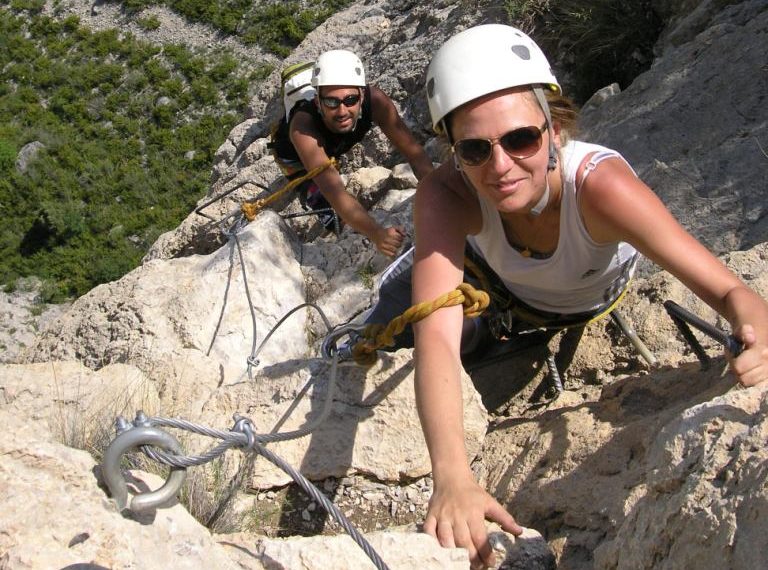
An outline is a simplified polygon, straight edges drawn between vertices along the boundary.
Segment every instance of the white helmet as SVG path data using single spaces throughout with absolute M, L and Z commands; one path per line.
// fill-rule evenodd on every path
M 331 50 L 320 55 L 315 63 L 311 82 L 313 87 L 330 86 L 334 85 L 343 86 L 351 86 L 366 87 L 364 66 L 359 57 L 349 50 Z
M 513 27 L 497 24 L 487 24 L 468 29 L 454 36 L 442 45 L 431 60 L 427 73 L 427 87 L 428 103 L 434 130 L 442 133 L 442 121 L 449 113 L 465 103 L 487 94 L 508 88 L 526 85 L 543 86 L 559 94 L 561 89 L 544 54 L 535 42 L 523 32 Z

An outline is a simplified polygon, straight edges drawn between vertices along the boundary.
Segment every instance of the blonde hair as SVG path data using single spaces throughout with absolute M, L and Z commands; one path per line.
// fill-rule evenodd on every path
M 560 134 L 562 145 L 573 139 L 577 136 L 578 109 L 574 103 L 568 98 L 547 89 L 548 90 L 544 90 L 553 123 L 558 123 L 561 130 Z M 441 143 L 445 144 L 445 149 L 441 144 L 440 153 L 442 159 L 448 156 L 453 139 L 450 133 L 452 115 L 459 109 L 455 109 L 443 119 L 445 127 L 439 138 Z M 530 97 L 531 101 L 537 106 L 540 106 L 532 90 L 526 92 Z
M 558 123 L 560 127 L 560 132 L 561 142 L 563 146 L 576 137 L 578 133 L 578 110 L 574 103 L 568 98 L 562 95 L 546 90 L 545 94 L 550 110 L 553 123 Z

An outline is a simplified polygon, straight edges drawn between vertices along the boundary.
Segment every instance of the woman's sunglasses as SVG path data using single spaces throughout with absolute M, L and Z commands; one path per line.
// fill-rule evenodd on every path
M 352 94 L 344 97 L 345 98 L 329 97 L 320 97 L 321 103 L 326 107 L 330 109 L 334 109 L 338 108 L 342 104 L 346 107 L 352 107 L 358 104 L 360 100 L 360 94 Z
M 524 159 L 532 156 L 538 152 L 542 145 L 542 134 L 547 128 L 546 121 L 542 127 L 530 126 L 522 127 L 512 130 L 501 136 L 493 139 L 475 138 L 462 139 L 453 144 L 453 150 L 461 162 L 468 166 L 481 166 L 490 159 L 494 145 L 498 143 L 509 156 L 515 159 Z

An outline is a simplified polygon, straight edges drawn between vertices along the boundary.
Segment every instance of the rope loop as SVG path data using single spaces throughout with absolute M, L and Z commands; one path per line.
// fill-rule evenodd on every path
M 258 213 L 270 204 L 305 181 L 314 177 L 330 167 L 337 168 L 337 162 L 335 158 L 331 157 L 324 163 L 312 169 L 305 174 L 290 181 L 282 188 L 265 198 L 241 203 L 241 210 L 244 216 L 249 222 L 254 220 Z
M 356 363 L 362 366 L 372 366 L 376 361 L 376 351 L 381 348 L 394 346 L 395 342 L 394 337 L 402 332 L 408 324 L 417 322 L 425 318 L 440 308 L 454 306 L 462 304 L 465 317 L 474 318 L 483 313 L 490 303 L 490 297 L 485 291 L 476 289 L 469 283 L 461 283 L 456 289 L 442 295 L 433 301 L 427 301 L 412 306 L 400 315 L 392 319 L 386 326 L 379 324 L 368 325 L 363 332 L 364 340 L 359 341 L 352 349 L 352 355 Z

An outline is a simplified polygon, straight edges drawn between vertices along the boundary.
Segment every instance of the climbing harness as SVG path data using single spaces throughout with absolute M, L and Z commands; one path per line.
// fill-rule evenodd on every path
M 495 354 L 485 355 L 465 363 L 465 369 L 469 372 L 503 361 L 522 351 L 542 343 L 546 344 L 556 332 L 564 330 L 582 330 L 586 326 L 608 315 L 630 341 L 637 352 L 649 366 L 655 366 L 657 362 L 656 358 L 639 337 L 633 328 L 617 308 L 630 288 L 628 281 L 616 296 L 596 312 L 592 311 L 578 314 L 554 315 L 545 311 L 540 311 L 526 304 L 512 295 L 502 282 L 492 282 L 487 273 L 491 271 L 482 258 L 479 257 L 468 247 L 464 260 L 465 269 L 488 291 L 493 303 L 492 310 L 486 320 L 491 336 L 501 343 Z M 563 390 L 563 382 L 553 354 L 548 350 L 545 359 L 548 372 L 545 380 L 556 398 Z
M 710 358 L 690 329 L 689 324 L 716 341 L 724 347 L 736 358 L 743 350 L 743 344 L 732 335 L 708 323 L 696 315 L 690 312 L 671 300 L 664 301 L 664 307 L 670 317 L 677 327 L 681 335 L 691 348 L 699 360 L 703 370 L 709 368 L 711 362 Z

